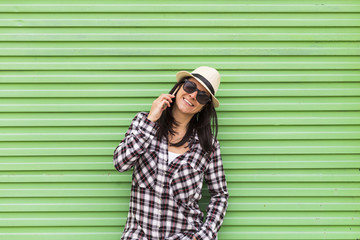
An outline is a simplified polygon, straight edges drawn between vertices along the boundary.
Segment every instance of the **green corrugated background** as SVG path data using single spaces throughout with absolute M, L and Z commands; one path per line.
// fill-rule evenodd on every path
M 360 125 L 360 57 L 360 0 L 317 0 L 179 1 L 59 1 L 0 1 L 0 240 L 118 240 L 125 224 L 129 203 L 131 172 L 119 173 L 113 168 L 112 155 L 137 112 L 150 110 L 152 101 L 160 94 L 168 92 L 175 81 L 175 73 L 180 70 L 191 70 L 202 65 L 216 67 L 222 75 L 222 83 L 217 95 L 221 103 L 218 112 L 220 126 L 219 136 L 230 195 L 228 211 L 218 239 L 333 239 L 360 239 Z

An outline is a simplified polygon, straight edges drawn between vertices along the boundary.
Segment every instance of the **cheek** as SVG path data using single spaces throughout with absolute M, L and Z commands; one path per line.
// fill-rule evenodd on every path
M 182 97 L 180 94 L 177 94 L 175 98 L 175 103 L 173 103 L 177 105 L 177 106 L 181 105 Z
M 181 99 L 181 95 L 179 94 L 177 94 L 176 97 L 175 101 L 178 103 L 179 103 Z

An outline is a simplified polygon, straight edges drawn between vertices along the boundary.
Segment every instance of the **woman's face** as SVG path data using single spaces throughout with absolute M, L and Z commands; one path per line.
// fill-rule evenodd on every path
M 199 103 L 196 99 L 198 92 L 196 91 L 192 93 L 188 93 L 184 91 L 183 86 L 182 84 L 176 95 L 176 99 L 174 107 L 175 108 L 181 112 L 187 114 L 193 115 L 200 111 L 205 105 Z M 189 81 L 191 81 L 195 83 L 197 87 L 200 91 L 204 91 L 209 96 L 211 96 L 209 92 L 194 78 L 189 78 Z M 187 103 L 190 102 L 191 104 Z

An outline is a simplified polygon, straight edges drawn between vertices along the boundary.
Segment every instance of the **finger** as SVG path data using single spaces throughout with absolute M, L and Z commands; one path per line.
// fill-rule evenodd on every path
M 167 109 L 165 108 L 170 107 L 170 103 L 166 100 L 163 100 L 162 103 L 162 110 Z
M 168 95 L 163 97 L 165 98 L 163 99 L 166 99 L 171 102 L 173 102 L 172 97 L 171 96 L 173 95 Z
M 167 107 L 166 104 L 163 104 L 161 110 L 162 111 L 164 111 L 166 108 Z
M 169 107 L 171 107 L 171 103 L 167 101 L 165 102 L 167 103 Z
M 171 98 L 175 97 L 175 95 L 169 94 L 162 94 L 163 97 L 173 99 Z
M 162 94 L 161 97 L 164 98 L 170 98 L 174 95 L 168 94 Z

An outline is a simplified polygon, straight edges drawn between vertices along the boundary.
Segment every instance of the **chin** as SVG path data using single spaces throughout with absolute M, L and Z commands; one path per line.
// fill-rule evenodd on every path
M 196 113 L 192 112 L 194 111 L 189 109 L 185 106 L 180 106 L 182 107 L 178 107 L 178 110 L 183 113 L 186 114 L 190 115 L 194 115 Z
M 188 109 L 184 108 L 179 109 L 181 110 L 181 112 L 189 114 L 193 114 L 193 112 Z

